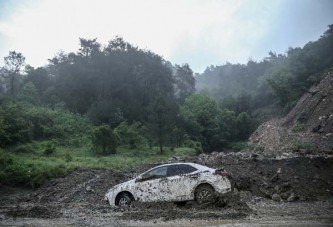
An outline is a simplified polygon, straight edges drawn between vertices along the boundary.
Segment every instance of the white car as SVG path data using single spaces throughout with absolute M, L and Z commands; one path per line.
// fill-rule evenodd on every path
M 129 206 L 133 200 L 145 202 L 170 201 L 177 202 L 184 201 L 195 200 L 199 203 L 204 203 L 210 201 L 220 195 L 231 191 L 231 184 L 227 177 L 227 173 L 221 169 L 214 169 L 201 165 L 193 163 L 174 163 L 157 166 L 145 172 L 134 179 L 114 186 L 108 190 L 105 196 L 105 200 L 107 200 L 111 206 Z

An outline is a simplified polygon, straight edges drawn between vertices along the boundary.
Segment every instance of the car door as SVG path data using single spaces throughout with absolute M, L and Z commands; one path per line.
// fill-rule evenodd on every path
M 174 165 L 170 165 L 168 169 L 167 178 L 163 181 L 165 181 L 165 186 L 168 190 L 166 192 L 171 201 L 181 201 L 194 199 L 192 197 L 192 192 L 194 188 L 198 181 L 198 174 L 191 174 L 196 171 L 198 170 L 194 167 L 190 165 L 184 164 L 176 164 Z
M 143 175 L 142 176 L 136 183 L 135 192 L 136 190 L 137 199 L 144 202 L 163 201 L 167 201 L 168 199 L 168 194 L 166 188 L 166 181 L 162 180 L 167 178 L 167 166 L 161 166 L 163 167 L 158 167 L 151 170 Z

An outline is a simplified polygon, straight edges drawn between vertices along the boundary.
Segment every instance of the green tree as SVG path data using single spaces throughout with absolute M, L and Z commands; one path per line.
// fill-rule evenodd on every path
M 162 96 L 157 96 L 159 97 L 156 97 L 155 101 L 151 106 L 151 112 L 150 112 L 147 124 L 151 136 L 156 139 L 157 143 L 158 144 L 160 153 L 163 154 L 163 148 L 167 142 L 168 136 L 171 132 L 173 128 L 175 121 L 175 117 L 176 117 L 175 113 L 176 111 L 175 106 L 176 108 L 175 102 L 169 101 L 166 97 Z
M 95 152 L 104 155 L 112 154 L 116 153 L 116 152 L 117 147 L 116 138 L 113 131 L 110 127 L 109 125 L 100 125 L 94 129 L 92 140 L 92 142 L 94 146 Z
M 253 130 L 253 121 L 251 117 L 245 112 L 241 112 L 237 117 L 237 126 L 239 134 L 237 139 L 242 140 L 247 140 Z
M 184 126 L 186 130 L 190 136 L 192 140 L 200 141 L 203 147 L 204 151 L 211 151 L 217 147 L 216 138 L 215 136 L 218 129 L 218 119 L 220 110 L 218 109 L 216 101 L 205 95 L 195 94 L 190 96 L 186 99 L 184 104 L 181 108 L 181 114 L 184 120 Z
M 8 85 L 8 87 L 10 95 L 15 96 L 18 91 L 21 74 L 21 70 L 25 64 L 25 58 L 21 53 L 14 51 L 10 51 L 8 56 L 4 57 L 4 62 L 5 64 L 1 71 L 1 77 L 4 78 Z
M 221 144 L 224 146 L 233 141 L 237 140 L 238 133 L 239 133 L 237 125 L 237 115 L 234 111 L 230 110 L 224 109 L 219 116 L 219 132 L 217 133 L 221 139 Z
M 18 95 L 18 99 L 24 101 L 25 101 L 32 104 L 38 104 L 39 102 L 39 95 L 37 90 L 33 83 L 29 82 L 27 82 L 19 92 Z
M 120 143 L 118 144 L 127 145 L 131 148 L 129 149 L 134 149 L 139 147 L 146 143 L 146 138 L 143 136 L 145 128 L 140 122 L 135 122 L 129 125 L 126 121 L 121 123 L 118 127 L 114 129 L 114 132 L 117 137 L 118 142 Z
M 188 64 L 183 64 L 182 66 L 176 65 L 176 71 L 175 75 L 176 89 L 175 93 L 181 104 L 182 103 L 183 103 L 188 96 L 192 95 L 195 91 L 195 79 L 193 75 L 193 72 Z

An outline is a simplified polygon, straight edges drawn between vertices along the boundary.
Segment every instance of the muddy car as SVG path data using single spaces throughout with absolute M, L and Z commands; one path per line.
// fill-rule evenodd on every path
M 230 191 L 231 191 L 231 184 L 227 177 L 227 173 L 221 169 L 214 169 L 201 165 L 193 163 L 174 163 L 157 166 L 145 172 L 134 179 L 114 186 L 108 190 L 105 196 L 105 200 L 107 200 L 111 206 L 129 206 L 132 201 L 152 202 L 163 201 L 178 202 L 195 200 L 200 204 L 214 200 L 218 195 L 222 195 Z

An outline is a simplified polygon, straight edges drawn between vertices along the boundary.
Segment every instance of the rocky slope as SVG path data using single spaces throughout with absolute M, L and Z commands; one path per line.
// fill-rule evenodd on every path
M 251 136 L 249 140 L 254 151 L 269 155 L 281 155 L 284 153 L 291 153 L 299 155 L 333 155 L 333 70 L 324 77 L 324 78 L 316 87 L 312 87 L 307 93 L 303 95 L 296 105 L 284 119 L 273 119 L 261 125 Z

